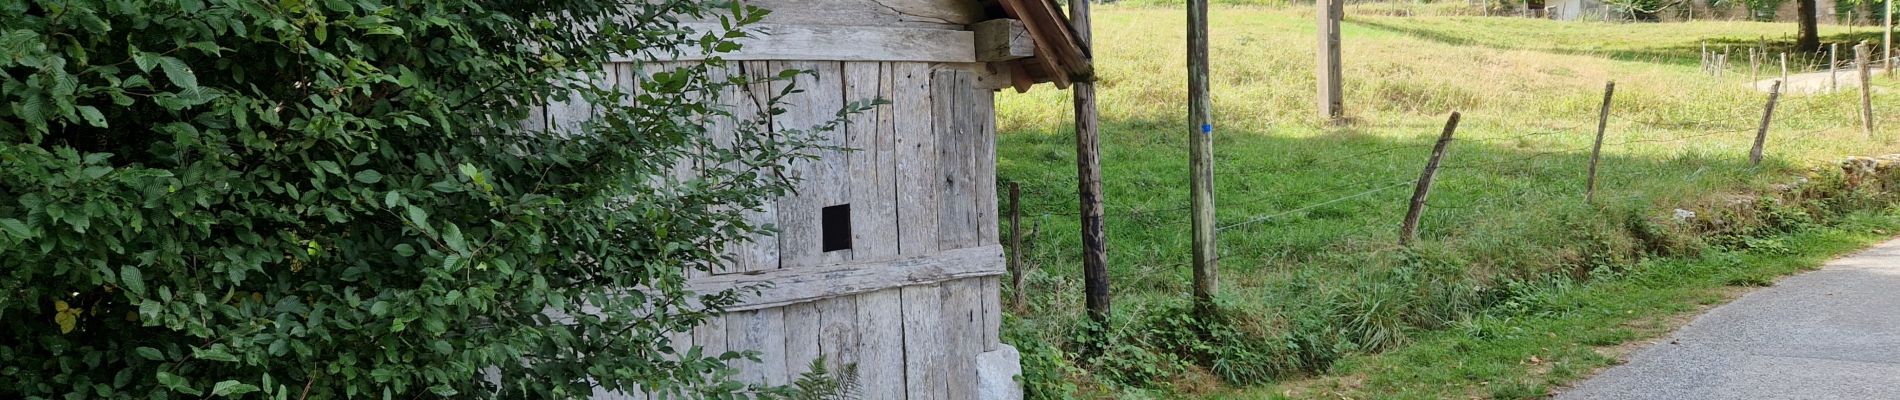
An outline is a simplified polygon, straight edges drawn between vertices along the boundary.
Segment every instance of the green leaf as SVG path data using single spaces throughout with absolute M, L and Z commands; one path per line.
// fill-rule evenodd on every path
M 399 256 L 404 257 L 410 257 L 414 255 L 416 250 L 410 244 L 404 243 L 395 246 L 394 249 Z
M 228 397 L 240 395 L 258 391 L 258 387 L 253 385 L 241 383 L 235 380 L 225 380 L 214 384 L 211 394 L 215 396 L 223 396 Z
M 406 206 L 406 213 L 409 221 L 419 229 L 425 232 L 432 232 L 433 228 L 429 225 L 427 212 L 415 206 Z
M 156 374 L 157 379 L 161 385 L 175 392 L 183 393 L 195 396 L 201 395 L 200 391 L 191 387 L 185 378 L 168 372 L 161 371 Z
M 83 172 L 89 179 L 97 179 L 111 172 L 113 168 L 106 166 L 92 166 L 84 169 Z
M 441 236 L 445 243 L 452 251 L 462 254 L 468 254 L 469 250 L 464 237 L 456 224 L 450 223 L 444 225 L 441 229 Z
M 146 287 L 143 281 L 142 271 L 138 267 L 131 265 L 126 265 L 121 268 L 119 275 L 121 286 L 129 292 L 139 297 L 144 297 L 146 291 Z
M 134 350 L 138 355 L 148 360 L 158 361 L 164 359 L 163 354 L 157 349 L 149 347 L 138 347 Z
M 198 82 L 194 73 L 186 63 L 176 58 L 167 56 L 159 58 L 157 62 L 168 78 L 175 85 L 184 89 L 194 89 L 198 87 Z
M 81 106 L 77 107 L 78 111 L 88 124 L 94 127 L 103 128 L 109 127 L 107 121 L 99 109 L 93 106 Z
M 239 361 L 237 357 L 224 350 L 223 345 L 216 345 L 207 349 L 194 349 L 194 358 L 214 361 L 229 362 L 235 362 Z
M 11 218 L 0 218 L 0 229 L 13 237 L 23 239 L 32 238 L 34 235 L 30 228 L 20 220 Z
M 382 174 L 374 170 L 364 170 L 356 173 L 354 177 L 357 181 L 368 184 L 373 184 L 382 181 Z

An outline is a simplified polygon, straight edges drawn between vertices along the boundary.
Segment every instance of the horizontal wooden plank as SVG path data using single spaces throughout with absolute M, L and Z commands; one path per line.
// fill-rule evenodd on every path
M 753 37 L 736 40 L 744 47 L 737 52 L 721 55 L 727 60 L 898 61 L 939 62 L 975 62 L 975 35 L 972 31 L 928 28 L 761 24 L 749 25 L 746 29 L 753 32 Z M 683 27 L 698 32 L 717 32 L 721 30 L 719 24 L 699 23 L 682 23 Z M 706 55 L 683 48 L 680 57 L 666 57 L 676 61 L 701 60 Z M 654 58 L 643 55 L 623 55 L 614 57 L 613 61 L 628 62 Z
M 892 288 L 934 283 L 957 279 L 1001 275 L 1005 270 L 1001 245 L 991 245 L 947 251 L 928 256 L 907 258 L 881 262 L 848 264 L 807 268 L 782 269 L 701 277 L 693 279 L 686 284 L 687 290 L 700 293 L 712 293 L 734 288 L 760 286 L 758 294 L 747 293 L 742 297 L 741 304 L 729 307 L 729 311 L 753 310 Z
M 1026 58 L 1035 56 L 1035 44 L 1022 21 L 1013 19 L 993 19 L 972 25 L 977 47 L 976 54 L 978 60 L 987 62 L 1004 61 Z

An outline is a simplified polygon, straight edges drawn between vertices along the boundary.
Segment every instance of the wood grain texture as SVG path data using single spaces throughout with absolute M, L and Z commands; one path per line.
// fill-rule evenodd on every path
M 952 27 L 957 27 L 972 23 L 984 16 L 980 3 L 964 0 L 751 0 L 746 4 L 774 10 L 771 14 L 762 19 L 761 23 L 863 26 Z
M 742 46 L 739 51 L 719 54 L 725 60 L 793 60 L 945 62 L 964 63 L 976 61 L 975 33 L 959 28 L 952 29 L 891 26 L 838 26 L 759 23 L 745 28 L 752 36 L 734 41 Z M 681 27 L 697 34 L 725 32 L 717 23 L 682 23 Z M 679 56 L 668 55 L 664 58 L 675 61 L 698 61 L 706 57 L 696 49 L 682 49 Z M 649 60 L 658 58 L 651 55 L 619 55 L 609 58 L 613 61 Z
M 976 245 L 988 245 L 1000 243 L 999 236 L 998 187 L 996 169 L 997 162 L 996 149 L 996 129 L 994 113 L 994 91 L 972 87 L 968 122 L 974 125 L 973 145 L 975 174 L 974 220 L 977 230 L 977 238 Z
M 827 361 L 827 366 L 834 370 L 838 367 L 859 362 L 860 357 L 859 342 L 859 328 L 857 323 L 859 299 L 864 295 L 838 297 L 820 300 L 815 303 L 819 318 L 819 352 Z
M 997 350 L 1000 346 L 1000 328 L 1002 316 L 1005 311 L 1002 307 L 1000 295 L 1001 277 L 992 276 L 980 278 L 982 293 L 981 297 L 982 307 L 982 324 L 980 330 L 983 337 L 981 351 L 985 352 Z
M 982 351 L 984 336 L 978 331 L 982 323 L 980 317 L 982 288 L 979 283 L 980 278 L 949 281 L 942 284 L 941 322 L 940 327 L 944 333 L 944 350 L 947 368 L 945 380 L 949 400 L 974 400 L 977 396 L 977 386 L 975 358 Z
M 989 20 L 973 24 L 971 28 L 975 35 L 976 59 L 982 62 L 994 62 L 1020 59 L 1035 56 L 1035 44 L 1021 20 L 1003 18 Z
M 896 162 L 897 174 L 898 234 L 900 255 L 917 255 L 938 252 L 938 238 L 937 184 L 938 174 L 936 139 L 932 124 L 931 78 L 929 65 L 922 63 L 891 63 L 893 78 L 893 108 L 897 158 Z
M 902 399 L 906 394 L 904 326 L 901 289 L 892 288 L 870 292 L 858 296 L 857 320 L 860 381 L 865 389 L 864 399 Z
M 752 310 L 911 285 L 928 284 L 963 278 L 1001 275 L 1005 268 L 1001 246 L 991 245 L 942 252 L 938 254 L 905 258 L 888 261 L 776 270 L 751 273 L 718 275 L 691 280 L 686 285 L 687 290 L 699 293 L 712 293 L 732 288 L 770 285 L 758 288 L 758 293 L 744 296 L 740 303 L 727 309 L 732 310 Z
M 942 285 L 931 284 L 901 288 L 903 311 L 906 389 L 906 398 L 912 400 L 929 400 L 948 399 L 948 359 L 944 328 L 942 324 Z
M 817 305 L 811 301 L 783 306 L 785 322 L 784 346 L 786 352 L 784 356 L 786 373 L 790 379 L 797 379 L 800 375 L 810 371 L 811 362 L 820 356 L 820 347 L 821 323 Z
M 931 83 L 931 96 L 933 103 L 932 122 L 935 135 L 940 178 L 936 180 L 938 201 L 938 247 L 945 250 L 977 246 L 979 233 L 976 209 L 977 188 L 976 149 L 977 125 L 972 117 L 974 105 L 973 75 L 969 72 L 955 69 L 942 69 L 933 72 Z
M 895 121 L 898 117 L 888 101 L 892 96 L 891 75 L 884 62 L 845 62 L 844 67 L 844 102 L 851 103 L 886 100 L 883 104 L 850 117 L 845 128 L 845 147 L 855 150 L 845 154 L 849 167 L 853 261 L 880 261 L 894 258 L 898 255 L 897 240 L 897 182 Z
M 850 260 L 850 249 L 825 253 L 822 248 L 821 208 L 850 202 L 850 185 L 848 160 L 842 151 L 819 149 L 812 154 L 815 158 L 793 161 L 786 174 L 795 180 L 794 191 L 778 199 L 780 268 L 803 268 Z M 773 81 L 773 93 L 786 93 L 780 106 L 785 112 L 773 116 L 773 130 L 788 135 L 798 131 L 815 136 L 818 144 L 827 148 L 838 148 L 845 144 L 845 132 L 838 130 L 825 131 L 817 129 L 834 118 L 843 107 L 843 73 L 839 62 L 794 62 L 773 62 L 773 69 L 804 71 L 794 79 Z
M 786 327 L 782 309 L 775 308 L 727 313 L 727 346 L 730 351 L 758 351 L 760 357 L 759 361 L 737 361 L 735 367 L 738 371 L 737 378 L 744 382 L 780 385 L 787 383 L 789 376 L 786 372 Z
M 734 88 L 732 112 L 735 116 L 734 136 L 745 134 L 739 126 L 749 125 L 751 121 L 758 121 L 754 134 L 769 134 L 771 124 L 768 106 L 773 94 L 770 83 L 764 80 L 776 74 L 768 62 L 760 61 L 737 62 L 738 72 L 753 78 L 755 83 Z M 761 271 L 778 269 L 780 265 L 779 244 L 778 238 L 768 233 L 759 233 L 751 236 L 751 241 L 743 247 L 732 269 L 737 272 Z M 776 226 L 778 218 L 777 203 L 767 202 L 758 209 L 749 211 L 747 217 L 753 224 L 763 226 Z

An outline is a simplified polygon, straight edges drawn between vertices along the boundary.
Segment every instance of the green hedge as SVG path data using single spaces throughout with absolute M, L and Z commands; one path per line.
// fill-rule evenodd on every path
M 632 2 L 593 0 L 502 1 L 248 0 L 0 0 L 0 223 L 0 398 L 189 398 L 238 395 L 276 398 L 571 397 L 642 384 L 665 391 L 753 393 L 725 380 L 732 354 L 709 355 L 671 347 L 667 334 L 688 330 L 735 295 L 723 292 L 698 299 L 680 290 L 682 267 L 707 268 L 726 244 L 760 230 L 737 214 L 787 190 L 778 168 L 812 143 L 796 131 L 764 136 L 748 121 L 737 143 L 706 143 L 699 123 L 730 116 L 706 105 L 720 89 L 744 80 L 707 81 L 704 67 L 654 76 L 636 99 L 591 85 L 610 54 L 732 51 L 734 32 L 695 35 L 679 29 L 678 17 L 724 20 L 729 28 L 755 20 L 763 12 L 687 0 Z M 536 103 L 574 96 L 600 106 L 592 124 L 554 134 L 522 122 Z M 683 163 L 735 166 L 677 180 L 673 169 Z

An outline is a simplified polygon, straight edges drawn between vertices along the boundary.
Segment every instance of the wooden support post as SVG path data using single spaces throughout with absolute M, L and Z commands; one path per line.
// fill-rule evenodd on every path
M 1211 311 L 1218 288 L 1218 264 L 1216 236 L 1213 176 L 1211 100 L 1209 82 L 1207 8 L 1207 0 L 1188 0 L 1188 58 L 1188 120 L 1190 127 L 1190 147 L 1192 229 L 1193 293 L 1197 308 L 1202 311 Z
M 1893 8 L 1892 0 L 1888 0 L 1884 2 L 1884 27 L 1882 51 L 1883 62 L 1888 76 L 1893 78 L 1895 69 L 1892 63 L 1893 58 L 1892 47 L 1894 24 L 1892 16 Z
M 1596 187 L 1596 180 L 1601 148 L 1605 135 L 1607 124 L 1607 119 L 1611 109 L 1612 99 L 1614 88 L 1614 81 L 1606 82 L 1602 105 L 1600 109 L 1599 124 L 1588 166 L 1588 172 L 1586 186 L 1586 203 L 1594 203 L 1594 194 Z
M 1081 209 L 1085 305 L 1091 317 L 1099 324 L 1106 326 L 1110 312 L 1110 282 L 1107 271 L 1104 220 L 1099 153 L 1098 115 L 1093 78 L 1074 83 L 1072 87 L 1075 113 L 1079 198 Z M 1084 48 L 1089 48 L 1092 33 L 1090 28 L 1089 1 L 1070 1 L 1071 25 Z
M 1701 59 L 1701 68 L 1705 74 L 1712 74 L 1712 57 L 1707 45 L 1706 41 L 1700 43 L 1701 49 L 1700 53 Z
M 1726 73 L 1727 59 L 1728 54 L 1726 52 L 1721 54 L 1717 55 L 1717 63 L 1715 74 L 1718 79 L 1724 78 Z
M 1828 61 L 1830 75 L 1828 92 L 1832 93 L 1838 91 L 1838 43 L 1831 43 L 1829 46 L 1829 63 Z
M 1874 124 L 1871 103 L 1871 75 L 1869 63 L 1870 62 L 1871 44 L 1863 43 L 1855 46 L 1856 58 L 1860 87 L 1861 113 L 1862 126 L 1864 133 L 1871 137 L 1874 131 Z
M 1021 261 L 1023 248 L 1022 249 L 1020 227 L 1021 217 L 1019 184 L 1015 182 L 1010 182 L 1008 191 L 1009 201 L 1009 249 L 1008 270 L 1011 275 L 1012 299 L 1012 304 L 1020 309 L 1026 306 L 1026 292 L 1025 288 L 1026 272 Z
M 1763 156 L 1765 142 L 1772 119 L 1773 113 L 1779 96 L 1782 83 L 1781 81 L 1775 81 L 1771 87 L 1770 94 L 1757 134 L 1750 152 L 1749 159 L 1751 166 L 1758 166 Z
M 1751 70 L 1750 81 L 1752 86 L 1759 80 L 1760 68 L 1762 55 L 1754 49 L 1750 49 L 1750 66 Z
M 1789 71 L 1787 66 L 1788 60 L 1787 53 L 1783 52 L 1784 53 L 1780 53 L 1779 61 L 1781 74 L 1781 81 L 1786 82 L 1788 78 Z
M 1319 0 L 1316 2 L 1318 23 L 1318 49 L 1316 69 L 1317 77 L 1317 106 L 1319 115 L 1329 123 L 1338 123 L 1344 115 L 1343 105 L 1340 26 L 1345 0 Z
M 1415 190 L 1410 200 L 1408 211 L 1402 223 L 1399 242 L 1401 246 L 1409 246 L 1415 241 L 1419 221 L 1426 203 L 1435 174 L 1452 138 L 1460 119 L 1460 113 L 1453 111 L 1450 116 L 1439 139 L 1436 143 L 1428 161 L 1416 184 Z

